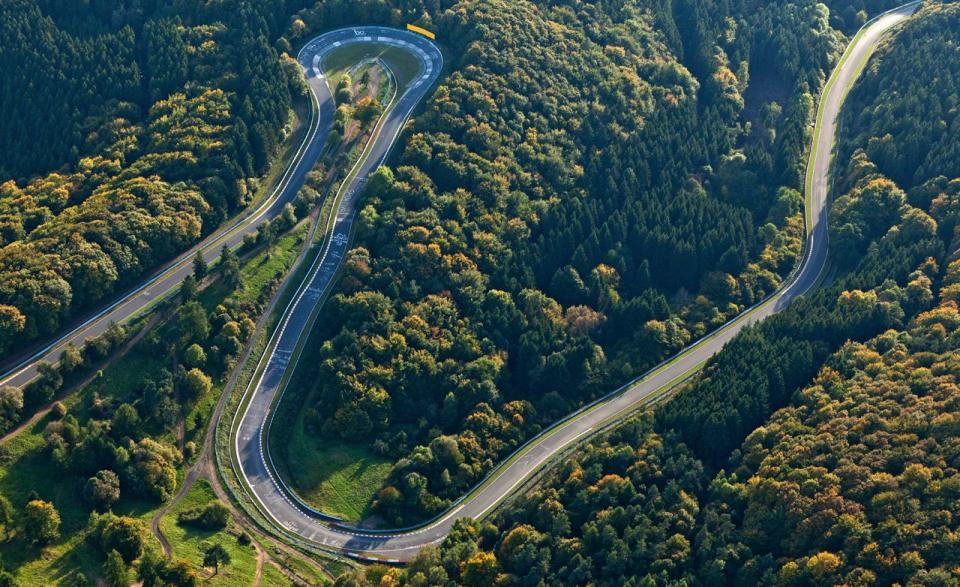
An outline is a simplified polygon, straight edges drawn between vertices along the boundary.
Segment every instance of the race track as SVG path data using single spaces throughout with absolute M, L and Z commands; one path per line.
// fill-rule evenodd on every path
M 786 307 L 792 300 L 815 287 L 828 260 L 826 208 L 836 124 L 846 92 L 885 33 L 911 15 L 918 5 L 913 3 L 882 15 L 867 25 L 853 41 L 823 94 L 809 163 L 806 189 L 808 232 L 802 263 L 778 292 L 644 376 L 564 419 L 529 442 L 492 472 L 486 481 L 461 499 L 439 518 L 413 530 L 376 532 L 349 528 L 306 506 L 273 475 L 265 439 L 274 405 L 295 362 L 297 349 L 307 335 L 347 249 L 357 202 L 367 177 L 386 159 L 407 119 L 438 79 L 444 62 L 438 48 L 426 38 L 404 31 L 381 27 L 359 27 L 336 30 L 312 39 L 298 55 L 315 101 L 315 117 L 276 191 L 259 207 L 156 272 L 137 286 L 51 343 L 29 351 L 0 378 L 0 384 L 22 386 L 36 375 L 39 362 L 55 362 L 64 348 L 106 331 L 111 322 L 120 322 L 149 308 L 157 299 L 172 294 L 191 271 L 194 250 L 201 250 L 210 262 L 218 256 L 221 245 L 235 246 L 265 221 L 281 213 L 284 204 L 293 200 L 319 156 L 333 125 L 335 104 L 321 67 L 323 57 L 336 48 L 355 43 L 388 44 L 409 52 L 421 62 L 420 72 L 381 119 L 366 151 L 339 192 L 322 250 L 285 311 L 245 397 L 246 403 L 234 422 L 234 459 L 240 477 L 262 513 L 284 532 L 322 548 L 364 558 L 397 562 L 409 560 L 424 546 L 442 541 L 458 517 L 478 518 L 488 513 L 558 454 L 583 439 L 644 406 L 693 373 L 747 325 L 754 324 Z
M 834 72 L 822 98 L 811 153 L 806 187 L 808 234 L 803 261 L 781 290 L 654 370 L 579 411 L 534 438 L 490 474 L 486 481 L 461 499 L 444 515 L 420 527 L 405 531 L 371 531 L 347 527 L 306 506 L 273 475 L 265 437 L 270 423 L 271 407 L 281 392 L 299 341 L 308 334 L 318 302 L 329 287 L 345 249 L 354 213 L 354 199 L 365 177 L 377 167 L 391 147 L 402 122 L 428 90 L 440 70 L 441 58 L 432 43 L 418 37 L 410 38 L 404 32 L 368 28 L 358 35 L 351 30 L 331 32 L 312 41 L 300 59 L 318 96 L 328 96 L 318 65 L 324 53 L 341 43 L 371 41 L 376 35 L 415 42 L 411 49 L 421 59 L 425 72 L 396 105 L 355 179 L 346 185 L 344 197 L 337 211 L 333 237 L 286 312 L 273 339 L 275 344 L 261 362 L 262 373 L 247 390 L 249 402 L 236 424 L 235 456 L 241 475 L 261 512 L 283 531 L 325 549 L 341 552 L 360 558 L 397 562 L 409 560 L 424 546 L 441 542 L 459 517 L 481 518 L 563 450 L 649 403 L 698 370 L 744 327 L 754 324 L 785 308 L 791 301 L 816 286 L 828 260 L 826 209 L 831 161 L 838 117 L 846 92 L 885 33 L 915 12 L 916 2 L 877 17 L 857 35 Z

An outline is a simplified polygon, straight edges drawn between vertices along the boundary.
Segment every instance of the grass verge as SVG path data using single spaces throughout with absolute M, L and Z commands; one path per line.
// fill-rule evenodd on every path
M 276 460 L 285 466 L 284 478 L 304 501 L 320 510 L 340 517 L 349 522 L 359 522 L 368 516 L 377 490 L 382 487 L 392 467 L 392 461 L 373 453 L 367 446 L 336 443 L 309 433 L 304 428 L 303 418 L 298 418 L 283 454 L 284 458 Z
M 420 69 L 420 61 L 407 51 L 386 44 L 370 43 L 357 43 L 343 46 L 330 52 L 325 58 L 322 65 L 325 72 L 330 72 L 329 76 L 331 87 L 335 87 L 343 73 L 356 64 L 366 59 L 379 58 L 388 64 L 396 75 L 399 87 L 407 87 L 409 83 L 413 81 Z

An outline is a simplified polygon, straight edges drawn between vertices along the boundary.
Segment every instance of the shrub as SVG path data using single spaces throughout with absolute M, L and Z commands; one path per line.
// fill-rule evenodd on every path
M 225 528 L 228 522 L 230 513 L 228 507 L 219 501 L 212 501 L 204 506 L 192 508 L 179 513 L 177 519 L 179 524 L 196 527 L 207 530 L 219 530 Z
M 111 514 L 94 517 L 94 533 L 99 543 L 101 550 L 105 553 L 118 552 L 127 565 L 143 555 L 147 530 L 140 520 L 129 517 L 118 517 Z
M 24 515 L 24 532 L 26 537 L 33 545 L 46 545 L 59 539 L 61 520 L 59 513 L 52 503 L 36 499 L 28 501 Z
M 52 404 L 51 409 L 51 413 L 55 418 L 59 419 L 63 419 L 67 415 L 68 411 L 67 407 L 62 401 L 57 401 Z
M 184 363 L 191 368 L 198 368 L 203 367 L 207 359 L 205 350 L 198 344 L 193 343 L 184 351 Z
M 184 383 L 192 398 L 200 398 L 208 392 L 212 386 L 212 382 L 211 378 L 198 368 L 193 368 L 186 372 Z

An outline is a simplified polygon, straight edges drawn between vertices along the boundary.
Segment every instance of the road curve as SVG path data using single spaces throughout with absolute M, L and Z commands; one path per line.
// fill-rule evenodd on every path
M 24 386 L 37 375 L 37 367 L 40 362 L 57 363 L 62 351 L 72 344 L 76 346 L 107 331 L 112 323 L 121 323 L 173 292 L 179 287 L 185 277 L 193 272 L 192 261 L 197 250 L 201 250 L 205 259 L 211 264 L 218 258 L 223 245 L 233 248 L 239 246 L 246 235 L 254 232 L 265 222 L 279 215 L 285 204 L 294 200 L 308 173 L 315 165 L 320 156 L 334 121 L 334 109 L 332 103 L 316 102 L 309 128 L 273 192 L 263 203 L 233 223 L 209 236 L 174 260 L 155 270 L 138 285 L 121 295 L 102 309 L 71 326 L 69 331 L 46 345 L 38 344 L 33 350 L 19 349 L 28 357 L 9 361 L 14 365 L 6 366 L 0 378 L 0 385 Z
M 916 2 L 879 16 L 864 27 L 851 43 L 827 85 L 819 107 L 817 128 L 809 163 L 806 189 L 808 233 L 803 262 L 778 292 L 654 370 L 568 417 L 526 444 L 490 474 L 487 480 L 461 499 L 443 515 L 425 525 L 405 531 L 368 531 L 341 524 L 304 504 L 273 474 L 265 431 L 269 430 L 271 408 L 281 391 L 299 339 L 308 333 L 313 311 L 330 284 L 346 246 L 353 215 L 354 197 L 365 176 L 378 165 L 396 137 L 392 124 L 405 117 L 434 81 L 429 72 L 423 75 L 398 104 L 357 179 L 346 186 L 346 194 L 338 210 L 333 239 L 284 316 L 274 338 L 276 346 L 261 362 L 264 374 L 248 388 L 249 403 L 236 425 L 235 458 L 242 478 L 261 511 L 283 531 L 324 549 L 339 551 L 360 558 L 397 562 L 408 561 L 424 546 L 441 542 L 459 517 L 481 518 L 550 460 L 578 440 L 601 429 L 651 401 L 693 373 L 743 329 L 779 311 L 816 285 L 827 262 L 827 226 L 826 209 L 831 162 L 839 112 L 847 91 L 886 32 L 915 12 Z M 312 74 L 311 85 L 319 95 L 327 94 L 320 70 L 312 69 L 344 33 L 337 31 L 314 40 L 301 64 Z M 434 77 L 439 69 L 439 57 L 431 43 L 421 40 L 416 45 L 434 59 Z
M 366 174 L 378 165 L 395 138 L 392 124 L 406 118 L 405 110 L 413 108 L 434 81 L 430 73 L 424 74 L 403 98 L 376 141 L 375 153 L 363 164 L 363 171 L 347 187 L 330 244 L 286 313 L 274 337 L 277 347 L 263 358 L 263 375 L 248 388 L 249 403 L 236 425 L 234 450 L 241 477 L 261 512 L 285 532 L 322 548 L 366 559 L 399 562 L 410 560 L 422 547 L 442 541 L 458 518 L 481 518 L 555 456 L 585 436 L 598 431 L 653 400 L 696 371 L 742 329 L 776 313 L 817 284 L 828 259 L 826 209 L 831 162 L 839 112 L 847 91 L 886 32 L 915 12 L 916 2 L 883 14 L 867 24 L 853 40 L 830 79 L 821 101 L 807 178 L 807 239 L 801 264 L 778 292 L 657 368 L 577 412 L 530 441 L 491 473 L 487 480 L 458 501 L 449 511 L 423 526 L 403 531 L 372 531 L 349 527 L 307 507 L 273 475 L 265 434 L 270 422 L 271 407 L 280 393 L 298 340 L 309 332 L 310 317 L 331 281 L 345 249 L 353 214 L 353 199 Z M 321 96 L 329 93 L 316 66 L 323 54 L 345 34 L 339 31 L 314 39 L 301 63 L 312 74 L 311 87 Z M 439 57 L 431 43 L 421 40 L 416 44 L 435 60 L 433 77 L 439 68 Z
M 439 49 L 424 37 L 405 31 L 390 28 L 370 26 L 335 30 L 315 38 L 304 47 L 298 59 L 313 93 L 322 108 L 333 108 L 333 98 L 322 68 L 323 58 L 335 49 L 349 44 L 366 43 L 392 46 L 407 51 L 420 62 L 419 73 L 382 116 L 364 153 L 337 193 L 335 213 L 331 217 L 323 250 L 317 257 L 284 313 L 260 363 L 259 376 L 252 381 L 245 394 L 246 406 L 234 424 L 234 460 L 247 489 L 259 505 L 260 509 L 280 527 L 329 549 L 352 550 L 348 543 L 352 538 L 325 525 L 320 519 L 333 520 L 298 500 L 273 473 L 265 441 L 272 414 L 272 407 L 282 391 L 290 363 L 296 362 L 299 343 L 309 335 L 321 297 L 331 285 L 347 248 L 356 210 L 356 204 L 368 176 L 384 162 L 408 117 L 427 94 L 441 73 L 443 60 Z

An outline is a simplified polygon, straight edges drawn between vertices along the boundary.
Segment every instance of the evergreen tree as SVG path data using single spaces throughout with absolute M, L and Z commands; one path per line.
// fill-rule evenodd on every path
M 111 550 L 108 554 L 105 562 L 103 566 L 103 577 L 109 587 L 126 587 L 130 584 L 128 567 L 120 553 L 115 550 Z

